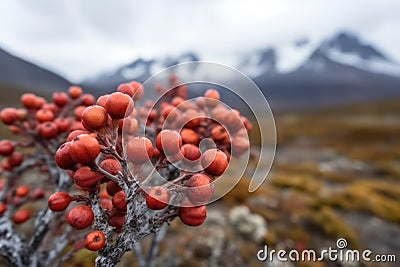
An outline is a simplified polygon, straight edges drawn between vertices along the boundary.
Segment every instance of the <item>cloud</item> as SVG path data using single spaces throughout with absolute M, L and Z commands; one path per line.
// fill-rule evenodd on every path
M 0 47 L 57 72 L 76 82 L 104 71 L 110 71 L 139 57 L 151 58 L 169 54 L 176 55 L 186 51 L 197 51 L 204 60 L 212 60 L 227 64 L 232 64 L 234 55 L 272 45 L 280 45 L 304 37 L 321 40 L 342 29 L 348 29 L 358 33 L 367 40 L 371 40 L 395 58 L 400 60 L 400 36 L 394 34 L 394 30 L 400 28 L 400 2 L 396 0 L 355 0 L 351 1 L 289 0 L 220 0 L 187 1 L 183 0 L 168 1 L 156 0 L 143 1 L 119 0 L 115 1 L 99 0 L 62 0 L 54 1 L 2 0 L 0 4 Z

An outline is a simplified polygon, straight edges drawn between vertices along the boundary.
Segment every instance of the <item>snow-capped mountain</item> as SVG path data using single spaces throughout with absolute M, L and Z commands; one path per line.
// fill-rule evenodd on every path
M 176 65 L 180 63 L 196 61 L 200 60 L 196 54 L 192 53 L 185 53 L 175 57 L 167 57 L 159 59 L 144 59 L 140 58 L 127 65 L 121 67 L 114 72 L 106 74 L 101 75 L 90 79 L 84 82 L 83 86 L 98 90 L 99 91 L 108 91 L 115 89 L 116 86 L 122 82 L 132 80 L 144 81 L 153 75 L 162 70 L 169 67 Z
M 400 64 L 390 59 L 371 45 L 363 42 L 356 35 L 345 32 L 341 32 L 332 38 L 320 43 L 308 41 L 307 39 L 287 44 L 280 45 L 279 47 L 270 47 L 266 49 L 247 54 L 237 68 L 253 78 L 263 75 L 274 73 L 284 74 L 299 70 L 301 68 L 311 69 L 318 73 L 323 72 L 327 60 L 335 62 L 362 70 L 395 76 L 400 76 Z
M 385 97 L 400 96 L 400 64 L 391 59 L 372 45 L 360 39 L 354 34 L 342 32 L 322 42 L 318 42 L 308 39 L 296 40 L 290 43 L 249 52 L 241 55 L 237 60 L 236 68 L 253 79 L 267 97 L 274 108 L 322 106 L 329 104 L 335 104 L 352 101 L 360 101 Z M 129 64 L 118 69 L 114 73 L 101 75 L 93 79 L 87 81 L 82 85 L 104 92 L 113 90 L 119 83 L 130 80 L 136 80 L 143 81 L 164 68 L 181 63 L 202 60 L 194 53 L 186 53 L 179 56 L 159 59 L 138 59 Z M 187 76 L 206 79 L 212 75 L 216 75 L 220 77 L 223 73 L 211 70 L 207 73 L 199 69 L 190 69 L 189 72 L 185 72 Z M 232 80 L 232 76 L 224 78 Z

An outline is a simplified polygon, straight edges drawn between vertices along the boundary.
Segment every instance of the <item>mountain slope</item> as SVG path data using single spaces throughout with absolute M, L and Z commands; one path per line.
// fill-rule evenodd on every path
M 345 32 L 341 32 L 319 44 L 315 42 L 305 39 L 291 43 L 249 52 L 242 56 L 238 61 L 237 69 L 253 79 L 266 96 L 273 108 L 278 109 L 305 107 L 316 107 L 358 101 L 371 100 L 396 96 L 400 96 L 400 64 L 389 58 L 382 52 L 353 34 Z M 129 80 L 135 80 L 144 81 L 159 70 L 174 64 L 199 60 L 195 53 L 188 53 L 175 58 L 161 59 L 138 59 L 108 75 L 102 75 L 85 83 L 87 87 L 110 91 L 119 83 Z M 223 85 L 221 73 L 211 70 L 207 73 L 194 69 L 185 73 L 184 81 L 193 77 L 206 81 L 211 76 L 220 78 Z M 230 95 L 223 92 L 222 96 L 232 102 L 236 101 Z M 192 95 L 198 95 L 201 89 L 192 89 Z M 229 76 L 230 81 L 235 79 Z
M 5 90 L 8 88 L 16 88 L 22 90 L 22 91 L 47 92 L 58 90 L 65 90 L 70 84 L 67 80 L 54 73 L 29 62 L 12 55 L 4 50 L 0 49 L 0 89 Z

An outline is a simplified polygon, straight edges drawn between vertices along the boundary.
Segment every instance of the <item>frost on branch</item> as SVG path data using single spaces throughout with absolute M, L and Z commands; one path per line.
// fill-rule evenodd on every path
M 252 125 L 237 111 L 229 109 L 219 103 L 219 93 L 211 88 L 200 98 L 186 101 L 186 87 L 178 84 L 176 77 L 171 77 L 170 85 L 175 89 L 168 91 L 157 88 L 163 95 L 157 103 L 148 101 L 143 105 L 138 105 L 143 93 L 143 86 L 137 82 L 122 84 L 113 93 L 95 98 L 91 95 L 83 93 L 81 87 L 71 86 L 68 93 L 54 93 L 52 103 L 32 94 L 26 94 L 21 97 L 23 109 L 6 108 L 1 111 L 0 118 L 20 140 L 16 141 L 2 140 L 0 146 L 2 180 L 0 196 L 0 255 L 16 266 L 57 266 L 71 257 L 78 250 L 84 248 L 98 252 L 95 266 L 115 266 L 126 252 L 133 251 L 140 266 L 152 266 L 158 250 L 158 246 L 165 234 L 166 226 L 178 216 L 185 225 L 200 226 L 206 219 L 206 204 L 211 201 L 214 190 L 213 181 L 227 169 L 230 158 L 239 156 L 249 149 L 247 134 Z M 140 240 L 154 233 L 150 248 L 145 252 L 140 245 Z M 213 145 L 202 145 L 201 141 L 207 138 L 213 141 Z M 30 224 L 30 230 L 19 229 L 18 224 Z M 36 179 L 31 178 L 35 172 Z

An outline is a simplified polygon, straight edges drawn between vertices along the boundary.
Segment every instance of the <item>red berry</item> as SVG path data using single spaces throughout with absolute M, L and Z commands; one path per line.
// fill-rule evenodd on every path
M 43 105 L 45 101 L 41 98 L 40 98 L 35 95 L 30 93 L 26 93 L 21 96 L 21 102 L 24 107 L 28 109 L 38 109 Z
M 109 225 L 116 228 L 122 228 L 125 222 L 125 215 L 120 216 L 116 214 L 112 216 L 110 216 Z
M 100 146 L 97 140 L 93 137 L 87 134 L 84 134 L 77 136 L 72 142 L 70 149 L 71 157 L 77 162 L 82 164 L 86 164 L 91 162 L 95 159 L 96 159 L 100 152 Z
M 187 164 L 196 164 L 198 159 L 201 157 L 201 153 L 199 147 L 195 146 L 197 145 L 190 144 L 186 144 L 182 146 L 184 157 L 183 161 Z
M 117 91 L 128 95 L 131 97 L 133 97 L 135 95 L 136 91 L 134 87 L 129 83 L 123 83 L 118 86 Z
M 81 105 L 85 106 L 89 106 L 94 105 L 95 101 L 95 99 L 93 95 L 89 94 L 85 94 L 83 95 L 82 96 L 81 101 Z
M 214 187 L 209 177 L 206 175 L 198 173 L 199 174 L 195 174 L 188 180 L 187 184 L 188 188 L 187 191 L 187 195 L 190 201 L 195 204 L 204 204 L 211 199 L 212 196 L 214 192 Z
M 154 148 L 151 142 L 148 138 L 144 137 L 134 137 L 128 141 L 126 148 L 126 151 L 128 159 L 135 164 L 143 164 L 143 163 L 148 161 L 153 155 Z
M 250 143 L 248 139 L 249 138 L 241 137 L 234 137 L 232 141 L 232 154 L 235 156 L 239 156 L 246 152 L 250 147 Z
M 69 95 L 72 99 L 76 99 L 82 95 L 82 88 L 78 86 L 70 86 L 68 91 Z
M 209 173 L 214 176 L 219 176 L 223 174 L 224 173 L 228 166 L 228 161 L 227 157 L 225 153 L 217 149 L 209 149 L 205 151 L 201 157 L 201 163 L 203 168 Z
M 4 124 L 9 125 L 13 124 L 17 119 L 17 110 L 14 108 L 6 108 L 2 110 L 1 110 L 0 114 L 0 118 Z
M 20 165 L 23 161 L 24 156 L 23 155 L 22 153 L 18 152 L 14 152 L 9 156 L 8 163 L 9 163 L 11 167 L 16 167 Z
M 218 101 L 220 100 L 220 96 L 218 92 L 219 91 L 217 91 L 213 89 L 210 89 L 206 91 L 204 95 L 206 99 L 205 100 L 205 104 L 210 107 L 216 107 L 214 106 L 218 105 Z
M 5 204 L 1 202 L 0 203 L 0 216 L 4 214 L 7 209 L 7 208 L 6 204 Z
M 21 185 L 23 186 L 18 186 L 15 190 L 15 195 L 19 197 L 24 197 L 28 195 L 30 190 L 31 189 L 27 186 Z
M 229 140 L 229 135 L 225 128 L 223 126 L 219 125 L 218 125 L 212 129 L 211 132 L 211 136 L 213 140 L 218 141 Z
M 30 212 L 22 209 L 23 210 L 19 210 L 14 213 L 12 218 L 14 223 L 18 224 L 22 223 L 26 221 L 30 218 Z
M 103 175 L 97 172 L 93 171 L 88 167 L 87 166 L 83 166 L 76 171 L 73 178 L 75 183 L 79 186 L 85 189 L 90 189 L 97 185 L 103 177 Z
M 66 141 L 69 142 L 74 140 L 72 139 L 74 139 L 78 136 L 82 134 L 88 134 L 88 131 L 84 130 L 75 130 L 71 132 L 68 136 Z
M 102 231 L 96 230 L 91 232 L 86 236 L 85 241 L 85 246 L 88 250 L 95 251 L 99 250 L 103 248 L 106 240 L 105 236 Z
M 223 119 L 223 125 L 227 128 L 230 133 L 234 133 L 238 131 L 239 129 L 244 128 L 244 126 L 240 117 L 240 113 L 236 110 L 232 109 L 233 110 L 228 110 Z
M 189 144 L 198 145 L 200 139 L 198 135 L 194 130 L 186 128 L 184 128 L 181 130 L 181 134 L 182 142 L 185 144 Z
M 51 121 L 54 119 L 54 115 L 52 111 L 44 109 L 40 109 L 36 111 L 35 117 L 37 121 L 41 123 Z
M 48 200 L 48 205 L 49 209 L 56 212 L 65 210 L 69 205 L 72 200 L 72 197 L 66 193 L 64 192 L 56 192 L 51 195 L 50 196 Z
M 71 125 L 70 130 L 70 131 L 81 130 L 85 130 L 85 129 L 81 122 L 80 121 L 76 121 Z
M 126 195 L 124 191 L 120 191 L 115 194 L 114 195 L 112 199 L 112 203 L 117 209 L 125 211 L 127 209 L 126 202 Z
M 61 169 L 65 169 L 66 170 L 71 169 L 76 165 L 76 161 L 72 159 L 70 152 L 71 142 L 67 142 L 60 146 L 55 155 L 55 160 L 57 164 Z
M 107 182 L 106 190 L 109 195 L 112 196 L 116 194 L 118 192 L 122 190 L 119 186 L 117 182 L 113 181 L 108 181 L 110 182 Z
M 82 114 L 82 123 L 85 128 L 89 130 L 97 130 L 105 126 L 106 126 L 107 120 L 108 120 L 108 116 L 107 112 L 103 107 L 96 105 L 85 108 Z
M 40 124 L 38 127 L 38 134 L 42 137 L 48 140 L 49 140 L 57 136 L 58 134 L 58 128 L 56 124 L 52 122 L 47 122 Z
M 1 140 L 0 143 L 0 155 L 4 156 L 8 156 L 12 154 L 14 151 L 14 146 L 12 142 L 8 140 Z
M 91 208 L 91 207 L 83 205 L 78 205 L 73 208 L 68 212 L 66 216 L 66 220 L 69 225 L 75 229 L 80 230 L 81 230 L 89 226 L 93 223 L 94 219 L 94 214 Z
M 112 203 L 111 199 L 102 197 L 99 199 L 99 203 L 102 208 L 107 210 L 111 210 L 113 206 L 112 207 Z
M 125 94 L 119 92 L 115 92 L 108 96 L 105 106 L 105 108 L 109 114 L 113 119 L 120 119 L 124 118 L 128 116 L 133 112 L 134 106 L 134 105 L 133 101 L 131 97 Z
M 131 81 L 130 84 L 133 88 L 134 89 L 133 100 L 137 100 L 141 98 L 142 98 L 142 97 L 144 93 L 144 89 L 141 83 L 135 81 Z
M 70 127 L 71 123 L 70 119 L 68 118 L 58 118 L 54 120 L 55 125 L 57 126 L 58 132 L 63 133 L 63 132 L 67 132 Z
M 121 166 L 117 160 L 113 159 L 106 159 L 102 161 L 99 166 L 104 170 L 113 175 L 117 175 L 120 170 L 121 170 Z
M 146 195 L 146 204 L 150 209 L 155 210 L 159 210 L 163 209 L 168 206 L 169 201 L 170 197 L 169 191 L 165 188 L 161 186 L 155 186 L 148 191 Z
M 76 121 L 81 121 L 83 113 L 84 109 L 85 111 L 86 106 L 79 106 L 74 109 L 74 114 Z
M 44 189 L 40 188 L 37 188 L 32 192 L 30 197 L 34 200 L 42 199 L 45 195 L 45 193 Z
M 159 151 L 162 152 L 167 155 L 176 155 L 180 150 L 182 146 L 182 140 L 180 135 L 178 132 L 171 130 L 163 130 L 157 135 L 156 140 L 156 146 Z
M 57 92 L 53 93 L 53 101 L 58 107 L 62 107 L 66 105 L 68 102 L 68 95 L 66 93 L 62 92 Z
M 179 209 L 179 217 L 181 221 L 185 224 L 189 226 L 198 226 L 202 224 L 205 220 L 207 215 L 207 211 L 205 206 L 204 205 L 200 206 L 193 206 L 193 204 L 188 200 L 186 199 L 181 203 L 181 207 Z
M 105 94 L 107 95 L 103 95 L 99 97 L 96 103 L 96 105 L 102 106 L 104 109 L 106 106 L 106 102 L 109 95 L 110 94 Z

